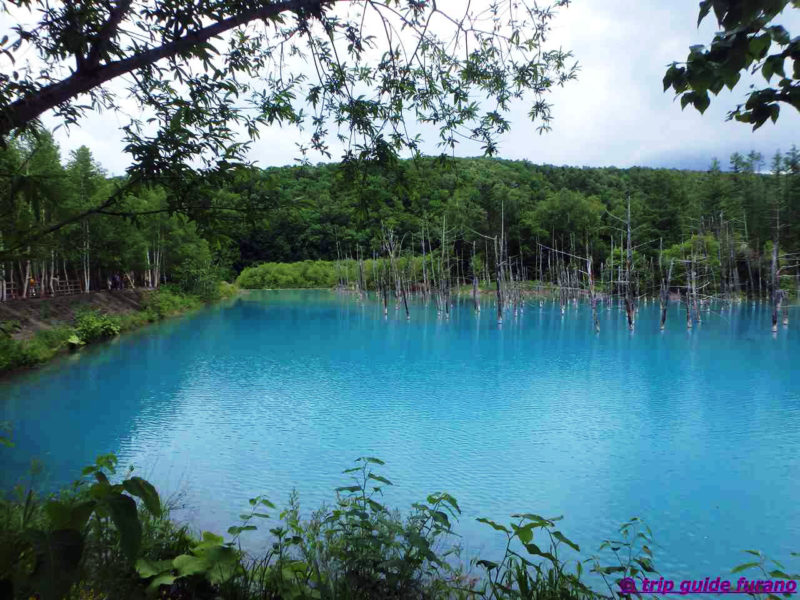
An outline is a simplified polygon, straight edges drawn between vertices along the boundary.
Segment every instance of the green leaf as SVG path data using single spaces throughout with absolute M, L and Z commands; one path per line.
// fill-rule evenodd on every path
M 562 542 L 568 545 L 578 552 L 580 551 L 580 547 L 576 544 L 567 538 L 559 531 L 555 531 L 552 535 L 557 539 Z
M 756 562 L 747 563 L 741 564 L 732 569 L 730 573 L 738 573 L 747 569 L 755 567 L 758 567 L 760 563 Z
M 337 487 L 334 491 L 339 492 L 345 491 L 353 493 L 358 492 L 362 490 L 361 486 L 357 485 L 352 485 L 354 486 L 347 486 Z
M 393 485 L 391 481 L 381 476 L 370 473 L 368 476 L 368 479 L 374 480 L 378 481 L 387 485 Z
M 147 591 L 151 594 L 158 592 L 159 588 L 163 585 L 170 585 L 174 584 L 178 577 L 168 573 L 164 573 L 155 577 L 148 586 Z
M 476 520 L 481 523 L 487 524 L 493 528 L 498 531 L 502 531 L 509 534 L 512 532 L 504 526 L 497 523 L 491 520 L 484 518 L 477 518 Z
M 181 577 L 192 575 L 205 573 L 209 566 L 206 560 L 203 558 L 191 555 L 184 554 L 176 557 L 172 562 L 173 567 L 176 569 Z
M 450 526 L 449 518 L 446 513 L 442 511 L 434 511 L 430 514 L 434 520 L 440 524 L 446 526 L 449 530 Z
M 647 558 L 637 558 L 633 560 L 641 566 L 643 570 L 647 573 L 656 573 L 654 566 L 651 559 Z
M 447 493 L 441 493 L 437 495 L 442 501 L 448 504 L 453 507 L 460 515 L 461 511 L 456 499 L 451 495 Z M 431 496 L 429 496 L 428 499 L 429 503 L 431 500 Z
M 524 544 L 530 543 L 533 537 L 533 533 L 532 531 L 535 526 L 536 525 L 532 523 L 530 523 L 521 527 L 515 527 L 515 532 L 520 541 Z
M 499 567 L 498 563 L 492 562 L 494 561 L 485 560 L 481 559 L 476 562 L 476 565 L 481 566 L 485 568 L 490 571 L 491 570 L 496 569 Z
M 529 544 L 524 544 L 525 547 L 529 554 L 539 556 L 545 558 L 549 560 L 555 564 L 557 561 L 556 557 L 549 552 L 543 551 L 535 544 L 531 543 Z
M 762 66 L 761 72 L 768 82 L 771 78 L 775 73 L 781 77 L 785 77 L 784 62 L 786 61 L 782 55 L 773 55 L 766 58 Z
M 761 70 L 762 76 L 769 82 L 774 73 L 773 64 L 771 61 L 768 60 L 763 63 Z
M 758 59 L 761 59 L 767 52 L 771 43 L 771 37 L 769 33 L 763 33 L 765 34 L 751 38 L 749 44 L 749 52 Z
M 666 72 L 664 76 L 662 81 L 663 85 L 663 91 L 665 92 L 669 89 L 672 84 L 676 68 L 673 64 Z
M 701 0 L 699 7 L 700 9 L 697 24 L 698 27 L 706 16 L 707 16 L 711 8 L 712 4 L 711 0 Z
M 784 46 L 790 43 L 791 40 L 789 32 L 781 25 L 775 25 L 767 28 L 767 30 L 774 41 L 780 45 Z
M 626 568 L 622 566 L 609 566 L 605 567 L 599 567 L 595 570 L 600 573 L 604 574 L 608 574 L 621 573 L 625 572 Z
M 707 92 L 696 92 L 693 101 L 694 106 L 702 115 L 710 104 L 710 100 Z
M 223 537 L 208 531 L 204 531 L 202 534 L 202 544 L 213 545 L 220 545 L 224 543 L 224 539 Z
M 232 526 L 227 529 L 228 533 L 232 535 L 237 535 L 245 531 L 257 530 L 257 527 L 252 525 L 247 525 L 243 526 Z
M 124 553 L 130 561 L 135 561 L 138 554 L 141 543 L 142 531 L 141 524 L 139 520 L 135 502 L 131 497 L 121 494 L 111 494 L 106 501 L 112 519 L 120 535 L 120 545 Z
M 80 531 L 86 524 L 97 506 L 96 502 L 92 500 L 88 500 L 71 507 L 70 513 L 69 528 Z
M 385 465 L 385 462 L 380 459 L 373 457 L 361 457 L 359 460 L 364 462 L 381 465 Z
M 558 517 L 550 519 L 545 518 L 539 515 L 531 513 L 522 513 L 520 514 L 511 514 L 512 518 L 518 518 L 527 520 L 535 522 L 536 527 L 552 526 L 556 520 L 557 521 L 563 517 Z
M 721 75 L 726 85 L 729 89 L 733 89 L 740 79 L 741 77 L 741 72 L 737 69 L 732 69 L 728 70 L 722 70 Z
M 775 578 L 785 579 L 789 580 L 793 579 L 793 577 L 780 570 L 775 569 L 777 570 L 774 570 L 769 573 L 770 577 Z
M 145 558 L 141 558 L 136 561 L 135 568 L 140 577 L 145 578 L 149 578 L 171 570 L 173 566 L 172 560 L 153 561 Z
M 162 509 L 158 493 L 152 484 L 145 480 L 139 477 L 132 477 L 123 482 L 123 487 L 128 493 L 141 499 L 149 512 L 158 518 L 162 513 Z

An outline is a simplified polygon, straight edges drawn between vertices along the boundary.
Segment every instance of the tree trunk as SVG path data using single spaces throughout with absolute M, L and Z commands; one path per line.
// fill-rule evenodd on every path
M 627 318 L 629 330 L 633 331 L 635 324 L 635 302 L 632 293 L 632 240 L 631 229 L 630 206 L 630 196 L 628 196 L 627 209 L 627 236 L 626 269 L 626 292 L 625 301 Z
M 25 269 L 24 273 L 20 264 L 20 272 L 22 276 L 22 292 L 21 296 L 23 299 L 28 297 L 30 277 L 31 269 L 30 260 L 27 260 Z
M 782 300 L 782 290 L 780 289 L 778 271 L 778 241 L 777 234 L 773 244 L 771 267 L 771 283 L 772 317 L 772 331 L 777 333 L 778 325 L 778 321 Z
M 502 325 L 503 321 L 503 302 L 501 286 L 501 268 L 500 259 L 497 246 L 497 239 L 494 237 L 495 261 L 496 293 L 497 299 L 497 321 L 498 325 Z
M 599 321 L 597 307 L 597 296 L 595 290 L 594 281 L 592 271 L 592 259 L 590 255 L 587 259 L 587 272 L 589 281 L 590 299 L 595 333 L 599 333 L 600 331 Z
M 662 331 L 664 330 L 668 311 L 669 297 L 669 291 L 673 266 L 673 262 L 671 259 L 668 271 L 666 281 L 662 280 L 662 286 L 660 296 L 661 311 L 660 328 Z

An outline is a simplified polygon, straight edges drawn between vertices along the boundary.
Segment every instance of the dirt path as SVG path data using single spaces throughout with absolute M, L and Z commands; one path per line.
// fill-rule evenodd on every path
M 114 291 L 100 291 L 66 296 L 12 300 L 0 303 L 0 321 L 16 321 L 20 327 L 13 336 L 18 339 L 30 338 L 37 331 L 73 321 L 76 313 L 82 310 L 97 310 L 110 314 L 123 314 L 143 309 L 142 300 L 150 292 L 147 290 L 131 289 Z

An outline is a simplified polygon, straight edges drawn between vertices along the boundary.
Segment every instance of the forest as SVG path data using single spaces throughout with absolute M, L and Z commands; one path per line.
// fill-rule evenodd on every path
M 657 294 L 671 262 L 674 266 L 667 286 L 674 292 L 689 286 L 692 268 L 702 280 L 703 296 L 767 298 L 774 285 L 793 295 L 798 285 L 797 257 L 800 250 L 800 152 L 795 146 L 768 158 L 754 152 L 733 154 L 725 164 L 710 156 L 708 171 L 561 167 L 490 158 L 425 157 L 355 169 L 345 163 L 268 168 L 240 167 L 234 174 L 203 190 L 202 209 L 182 210 L 166 203 L 170 190 L 154 185 L 125 187 L 125 177 L 108 177 L 85 146 L 63 157 L 49 132 L 15 138 L 0 154 L 3 213 L 12 216 L 1 223 L 0 298 L 38 296 L 121 287 L 156 287 L 168 281 L 191 293 L 213 295 L 217 280 L 234 278 L 244 269 L 262 264 L 388 258 L 388 235 L 396 257 L 447 256 L 447 279 L 469 284 L 474 276 L 488 287 L 497 276 L 498 255 L 518 280 L 550 282 L 564 288 L 585 277 L 588 257 L 594 283 L 614 293 L 626 276 L 614 273 L 624 266 L 635 274 L 635 296 Z M 304 277 L 260 282 L 248 270 L 240 280 L 244 287 L 326 287 L 337 282 Z M 123 186 L 124 198 L 110 209 L 93 210 Z M 49 233 L 41 225 L 60 220 L 69 223 Z

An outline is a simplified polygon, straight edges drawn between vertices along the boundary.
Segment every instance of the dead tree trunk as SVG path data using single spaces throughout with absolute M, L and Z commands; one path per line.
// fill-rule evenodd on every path
M 476 261 L 475 248 L 475 242 L 473 242 L 472 263 L 472 293 L 473 297 L 474 309 L 476 313 L 480 313 L 479 288 L 478 276 L 475 270 Z
M 671 260 L 668 269 L 666 281 L 662 279 L 662 283 L 660 293 L 661 314 L 660 325 L 660 329 L 664 331 L 667 317 L 669 301 L 669 291 L 673 266 L 673 260 Z
M 777 234 L 773 244 L 771 267 L 771 290 L 772 312 L 772 331 L 777 333 L 779 315 L 781 308 L 782 298 L 783 294 L 780 288 L 778 272 L 778 241 Z
M 626 290 L 625 301 L 627 318 L 629 330 L 633 331 L 635 324 L 635 302 L 633 297 L 632 284 L 632 265 L 633 261 L 632 252 L 633 252 L 632 245 L 630 208 L 630 196 L 628 196 L 627 209 L 627 217 L 626 221 L 627 229 L 626 274 Z
M 597 296 L 595 291 L 594 280 L 592 270 L 592 259 L 590 255 L 587 259 L 587 271 L 589 283 L 590 299 L 595 333 L 599 333 L 600 331 L 599 321 L 597 307 Z
M 495 236 L 494 240 L 495 260 L 496 293 L 497 299 L 497 321 L 498 325 L 502 325 L 503 321 L 503 302 L 501 286 L 501 260 L 499 255 L 497 239 Z

